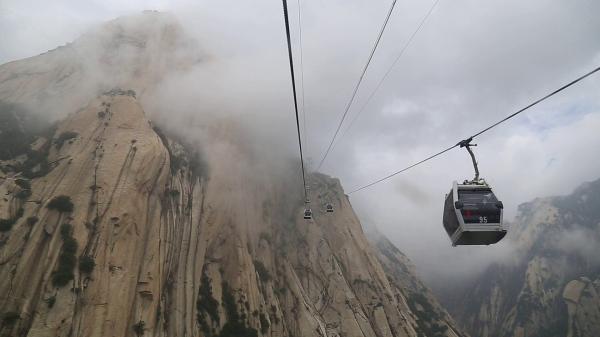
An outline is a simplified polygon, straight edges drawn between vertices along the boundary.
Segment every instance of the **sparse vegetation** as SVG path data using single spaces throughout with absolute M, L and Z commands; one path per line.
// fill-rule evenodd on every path
M 135 324 L 133 325 L 133 329 L 137 336 L 143 336 L 146 329 L 145 328 L 145 323 L 142 319 Z
M 267 243 L 271 244 L 271 242 L 272 238 L 270 234 L 266 232 L 261 232 L 259 235 L 259 239 L 262 240 L 266 241 Z
M 2 326 L 12 326 L 20 319 L 20 315 L 19 314 L 15 312 L 10 311 L 5 313 L 2 316 Z
M 208 336 L 211 332 L 210 327 L 206 319 L 205 314 L 208 314 L 213 322 L 219 323 L 218 306 L 219 305 L 216 299 L 213 298 L 212 292 L 211 279 L 204 273 L 201 278 L 201 283 L 197 303 L 197 308 L 198 314 L 197 319 L 203 332 Z
M 535 337 L 559 337 L 568 336 L 569 328 L 569 322 L 568 317 L 567 306 L 565 302 L 561 302 L 556 308 L 555 314 L 556 319 L 552 320 L 548 322 L 544 325 L 539 327 L 538 331 L 537 331 L 530 336 Z M 581 336 L 575 328 L 574 336 Z
M 25 179 L 20 179 L 20 178 L 15 180 L 15 184 L 21 188 L 22 189 L 26 190 L 30 190 L 31 189 L 31 185 L 30 181 Z
M 57 210 L 58 212 L 63 213 L 72 212 L 74 208 L 74 206 L 69 196 L 62 195 L 54 197 L 46 206 L 49 209 L 53 210 Z
M 15 197 L 19 199 L 24 200 L 30 197 L 32 193 L 31 190 L 27 189 L 23 189 L 19 191 L 15 194 Z
M 241 336 L 250 337 L 257 337 L 258 334 L 257 330 L 246 326 L 246 323 L 241 318 L 237 311 L 237 305 L 232 291 L 227 282 L 223 282 L 223 294 L 222 299 L 226 314 L 228 319 L 220 332 L 219 337 L 237 337 Z
M 105 92 L 104 95 L 113 96 L 123 95 L 126 96 L 136 97 L 136 93 L 135 91 L 130 89 L 128 90 L 124 90 L 120 88 L 114 88 L 109 91 Z
M 29 149 L 29 144 L 34 141 L 34 136 L 25 130 L 21 118 L 25 115 L 26 111 L 17 105 L 0 101 L 0 144 L 3 144 L 0 148 L 0 160 L 6 160 L 11 159 L 26 153 Z
M 172 155 L 170 158 L 171 169 L 172 173 L 176 173 L 183 168 L 185 164 L 185 160 L 184 157 L 175 155 Z
M 197 177 L 208 177 L 209 167 L 200 148 L 197 144 L 193 146 L 174 136 L 170 138 L 177 140 L 176 141 L 182 145 L 185 151 L 185 154 L 175 154 L 172 150 L 168 139 L 164 132 L 157 126 L 153 126 L 153 129 L 159 137 L 169 153 L 171 174 L 175 174 L 185 167 L 189 168 L 193 175 Z
M 56 295 L 54 295 L 50 297 L 45 300 L 45 301 L 47 304 L 49 309 L 51 309 L 54 305 L 56 301 Z
M 270 325 L 269 321 L 266 316 L 262 313 L 260 315 L 260 320 L 261 332 L 262 334 L 266 334 L 269 331 Z
M 177 198 L 180 194 L 179 190 L 175 189 L 166 189 L 165 192 L 165 194 L 171 196 L 173 198 Z
M 271 280 L 271 276 L 269 272 L 262 262 L 257 260 L 253 260 L 255 268 L 258 273 L 260 280 L 264 283 L 265 283 Z
M 72 225 L 64 223 L 60 228 L 60 232 L 61 236 L 63 239 L 66 237 L 71 235 L 72 231 L 73 230 Z
M 77 132 L 69 131 L 64 131 L 54 140 L 54 144 L 55 144 L 57 149 L 59 149 L 63 146 L 66 141 L 76 138 L 79 134 Z
M 541 309 L 541 304 L 539 298 L 531 293 L 530 289 L 525 288 L 520 296 L 519 300 L 519 304 L 516 308 L 515 318 L 515 322 L 520 325 L 522 324 L 526 324 L 531 317 L 534 312 Z
M 79 258 L 79 269 L 82 273 L 91 274 L 95 267 L 95 262 L 94 258 L 88 255 L 85 255 Z
M 31 226 L 35 225 L 39 220 L 40 219 L 36 216 L 31 216 L 26 219 L 27 224 Z
M 21 206 L 17 211 L 14 217 L 6 219 L 0 219 L 0 232 L 6 232 L 11 230 L 13 226 L 17 221 L 18 219 L 22 217 L 24 213 L 24 210 Z
M 418 323 L 417 332 L 421 335 L 431 337 L 444 337 L 448 328 L 447 326 L 439 323 L 443 318 L 433 307 L 427 298 L 422 293 L 412 293 L 407 298 L 407 302 L 411 310 L 417 317 L 417 325 Z
M 370 285 L 368 281 L 360 278 L 357 278 L 352 281 L 353 286 L 358 286 L 363 285 L 369 287 L 370 287 Z
M 38 136 L 49 137 L 54 131 L 54 126 L 48 127 L 47 123 L 37 117 L 19 105 L 0 101 L 0 145 L 0 160 L 7 160 L 16 158 L 20 156 L 26 155 L 24 162 L 19 161 L 14 163 L 3 166 L 3 171 L 22 172 L 22 176 L 26 178 L 33 178 L 43 176 L 50 170 L 47 161 L 49 146 L 44 146 L 37 151 L 31 150 L 30 146 Z
M 16 219 L 12 218 L 10 219 L 0 219 L 0 232 L 6 232 L 11 230 L 16 221 Z
M 29 150 L 27 152 L 27 158 L 25 162 L 17 167 L 16 168 L 17 171 L 21 171 L 24 177 L 31 179 L 44 176 L 50 171 L 50 166 L 47 159 L 49 149 L 45 148 L 39 151 Z
M 63 240 L 63 244 L 59 258 L 57 270 L 52 275 L 52 282 L 54 286 L 59 287 L 64 286 L 74 279 L 74 270 L 76 263 L 75 255 L 77 250 L 78 243 L 72 236 L 72 226 L 69 224 L 63 224 L 60 229 L 60 234 Z

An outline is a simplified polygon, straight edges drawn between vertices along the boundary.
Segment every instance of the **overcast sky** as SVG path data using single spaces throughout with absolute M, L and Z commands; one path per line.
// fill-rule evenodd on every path
M 600 1 L 591 0 L 550 1 L 494 0 L 442 0 L 382 86 L 349 130 L 345 122 L 341 137 L 321 170 L 339 178 L 348 192 L 454 144 L 586 72 L 600 65 Z M 230 60 L 223 75 L 213 73 L 222 88 L 249 93 L 260 102 L 262 96 L 276 95 L 275 101 L 282 102 L 282 113 L 292 113 L 281 6 L 280 1 L 160 1 L 0 0 L 0 63 L 36 55 L 71 41 L 104 21 L 150 8 L 174 12 L 207 52 Z M 481 175 L 491 184 L 504 204 L 508 220 L 513 219 L 518 205 L 536 197 L 570 193 L 577 185 L 600 177 L 600 73 L 476 139 Z M 505 255 L 510 249 L 505 242 L 492 247 L 451 248 L 441 224 L 443 200 L 453 181 L 473 177 L 469 155 L 457 149 L 374 187 L 351 195 L 351 200 L 363 222 L 375 225 L 414 260 L 420 273 L 428 280 L 461 276 L 467 271 L 479 271 L 492 258 Z M 307 133 L 305 147 L 313 162 L 318 162 L 338 122 L 390 5 L 390 0 L 301 0 Z M 347 121 L 352 121 L 374 88 L 434 1 L 399 0 Z M 294 43 L 298 47 L 297 1 L 289 1 Z

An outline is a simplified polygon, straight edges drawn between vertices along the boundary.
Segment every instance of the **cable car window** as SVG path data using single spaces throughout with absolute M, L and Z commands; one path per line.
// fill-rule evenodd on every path
M 492 224 L 501 222 L 500 221 L 501 210 L 497 206 L 497 199 L 491 190 L 487 189 L 479 189 L 475 190 L 458 190 L 459 199 L 463 202 L 464 206 L 461 210 L 464 222 L 467 223 Z
M 466 205 L 473 204 L 480 204 L 487 205 L 485 204 L 495 205 L 498 200 L 492 192 L 491 190 L 458 190 L 459 199 Z

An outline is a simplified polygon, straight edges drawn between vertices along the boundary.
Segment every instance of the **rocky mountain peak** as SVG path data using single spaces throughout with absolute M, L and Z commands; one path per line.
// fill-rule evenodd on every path
M 358 336 L 371 337 L 462 336 L 451 319 L 415 277 L 407 262 L 391 244 L 374 247 L 367 239 L 339 180 L 315 172 L 309 175 L 314 220 L 302 219 L 303 199 L 297 162 L 280 157 L 266 162 L 252 153 L 241 124 L 233 120 L 215 120 L 214 124 L 197 130 L 208 134 L 193 141 L 171 129 L 163 129 L 149 120 L 142 106 L 138 83 L 145 84 L 154 69 L 143 68 L 158 61 L 149 42 L 143 45 L 138 35 L 123 32 L 119 20 L 106 26 L 116 48 L 144 49 L 142 61 L 136 56 L 132 63 L 143 67 L 139 76 L 116 77 L 105 91 L 81 90 L 74 80 L 86 73 L 88 64 L 78 51 L 99 34 L 87 35 L 67 49 L 1 66 L 0 75 L 11 78 L 0 84 L 0 91 L 12 106 L 63 101 L 64 116 L 55 125 L 36 133 L 21 132 L 26 145 L 16 157 L 10 154 L 0 160 L 0 193 L 6 196 L 0 203 L 0 302 L 1 336 L 202 336 L 206 337 L 253 336 Z M 116 73 L 120 68 L 111 60 L 102 59 L 110 53 L 106 46 L 94 61 Z M 39 65 L 53 70 L 25 79 Z M 327 214 L 324 205 L 332 203 L 336 212 Z M 60 52 L 72 55 L 72 59 L 57 57 Z M 20 116 L 19 110 L 10 109 L 10 116 Z M 164 62 L 165 69 L 171 70 L 169 62 Z

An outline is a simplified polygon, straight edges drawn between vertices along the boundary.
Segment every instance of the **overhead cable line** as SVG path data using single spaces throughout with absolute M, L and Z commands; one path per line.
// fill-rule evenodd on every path
M 341 139 L 351 129 L 355 122 L 366 107 L 387 78 L 407 49 L 410 45 L 417 34 L 425 24 L 429 17 L 440 0 L 436 0 L 429 9 L 409 38 L 394 61 L 390 66 L 384 75 L 380 80 L 374 89 L 370 94 L 365 102 L 361 107 L 354 117 L 351 121 L 347 128 L 342 133 L 338 139 Z
M 306 125 L 306 118 L 305 95 L 304 81 L 303 60 L 303 53 L 302 32 L 301 9 L 300 0 L 297 0 L 298 12 L 298 19 L 299 41 L 300 56 L 301 90 L 301 95 L 303 122 L 303 131 L 305 148 L 309 151 L 308 148 L 308 131 Z
M 597 72 L 600 71 L 600 66 L 591 71 L 566 84 L 519 110 L 510 115 L 478 132 L 466 139 L 461 141 L 454 145 L 409 166 L 386 176 L 349 192 L 348 195 L 362 190 L 389 179 L 396 175 L 397 175 L 447 152 L 456 147 L 462 147 L 469 143 L 476 137 L 503 123 L 530 108 L 564 90 L 588 77 Z
M 308 200 L 307 195 L 307 189 L 303 153 L 298 110 L 297 96 L 296 91 L 295 76 L 293 62 L 293 57 L 290 34 L 289 21 L 287 7 L 287 0 L 282 0 L 283 4 L 284 19 L 285 23 L 287 43 L 291 77 L 294 105 L 298 140 L 302 173 L 303 185 L 305 200 Z
M 474 138 L 486 132 L 500 124 L 512 118 L 526 110 L 534 106 L 552 96 L 560 92 L 577 83 L 599 71 L 600 71 L 600 66 L 591 71 L 568 83 L 552 92 L 521 109 L 499 121 L 471 136 L 470 138 Z
M 351 194 L 367 188 L 384 181 L 394 176 L 404 172 L 414 167 L 434 158 L 444 153 L 449 151 L 454 148 L 458 146 L 458 144 L 450 147 L 426 158 L 407 167 L 386 176 L 377 180 L 366 185 L 351 191 L 347 194 Z
M 381 39 L 392 13 L 395 6 L 397 0 L 393 0 L 383 24 L 380 30 L 377 38 L 375 42 L 365 65 L 362 70 L 361 74 L 358 81 L 355 86 L 352 94 L 350 98 L 345 107 L 344 111 L 334 134 L 317 168 L 318 171 L 323 164 L 328 155 L 344 121 L 351 106 L 355 98 L 361 83 L 371 62 L 375 52 Z

